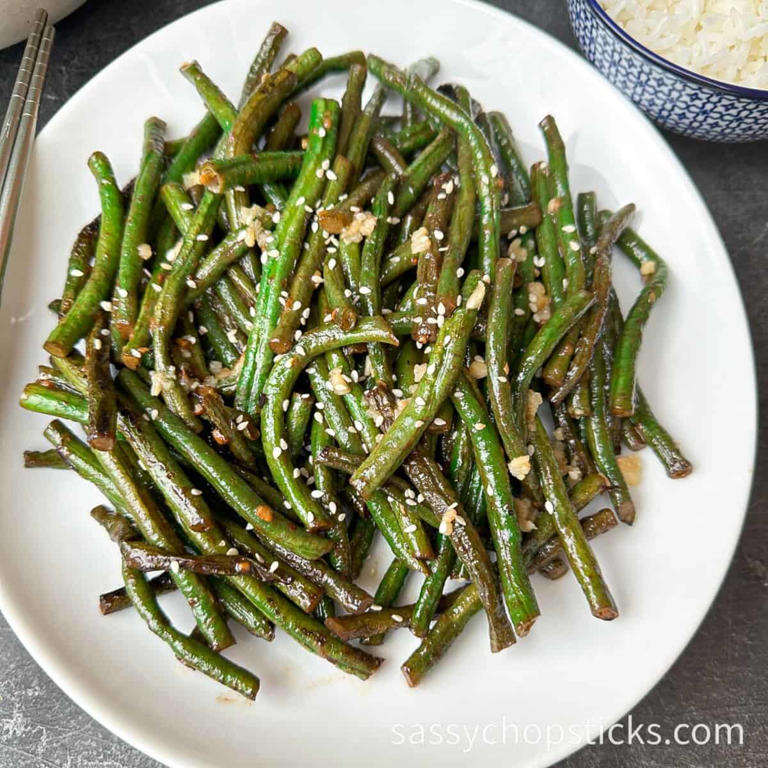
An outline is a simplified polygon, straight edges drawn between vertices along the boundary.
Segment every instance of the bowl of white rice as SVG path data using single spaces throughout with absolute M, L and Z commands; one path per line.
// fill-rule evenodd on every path
M 568 0 L 571 25 L 584 55 L 616 86 L 662 127 L 684 135 L 711 141 L 740 142 L 768 139 L 768 0 Z

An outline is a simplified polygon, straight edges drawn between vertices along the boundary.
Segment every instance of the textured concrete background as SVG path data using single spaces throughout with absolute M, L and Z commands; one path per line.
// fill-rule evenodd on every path
M 744 536 L 719 597 L 693 641 L 666 677 L 632 712 L 633 722 L 659 722 L 668 733 L 679 723 L 741 723 L 745 731 L 745 744 L 740 748 L 716 746 L 589 746 L 561 764 L 563 768 L 694 766 L 728 766 L 747 768 L 768 764 L 768 600 L 768 527 L 765 514 L 768 480 L 757 471 Z M 69 768 L 154 768 L 159 765 L 114 737 L 68 700 L 27 654 L 0 615 L 0 768 L 64 767 Z M 764 269 L 768 247 L 768 143 L 717 146 L 671 136 L 667 137 L 699 187 L 718 224 L 734 264 L 744 296 L 756 349 L 761 413 L 766 411 L 768 364 L 768 278 Z M 126 49 L 165 24 L 207 3 L 197 0 L 93 0 L 58 25 L 56 44 L 40 117 L 42 126 L 81 85 Z M 493 3 L 529 20 L 570 45 L 574 45 L 563 0 L 508 0 Z M 0 104 L 6 104 L 21 53 L 20 46 L 0 52 Z M 768 443 L 761 428 L 757 468 L 763 467 Z

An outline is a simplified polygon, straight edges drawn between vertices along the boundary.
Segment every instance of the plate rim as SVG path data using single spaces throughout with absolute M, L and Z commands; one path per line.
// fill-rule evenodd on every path
M 17 605 L 8 597 L 0 579 L 0 610 L 20 643 L 45 673 L 67 697 L 97 722 L 126 743 L 155 760 L 173 768 L 188 768 L 193 765 L 208 766 L 212 764 L 180 753 L 179 749 L 137 728 L 122 723 L 118 713 L 103 705 L 90 687 L 82 684 L 66 664 L 59 662 L 54 653 L 47 651 L 28 624 L 23 605 Z M 535 37 L 540 36 L 566 52 L 587 78 L 592 78 L 609 86 L 635 113 L 652 133 L 665 160 L 675 168 L 692 192 L 692 197 L 706 213 L 706 224 L 725 258 L 724 268 L 728 270 L 735 286 L 740 310 L 739 323 L 746 338 L 746 364 L 752 371 L 750 405 L 751 414 L 752 469 L 754 470 L 758 444 L 759 391 L 753 341 L 744 299 L 734 266 L 716 223 L 700 191 L 689 173 L 658 128 L 641 111 L 574 49 L 545 30 L 509 11 L 489 4 L 483 0 L 450 0 L 455 4 L 503 19 L 507 23 L 518 24 Z M 741 511 L 725 566 L 716 587 L 690 630 L 682 635 L 679 643 L 672 644 L 657 667 L 657 675 L 643 683 L 643 691 L 621 702 L 591 738 L 596 739 L 609 725 L 621 719 L 653 690 L 685 651 L 718 598 L 730 569 L 741 538 L 754 484 L 754 471 L 738 505 Z M 96 81 L 150 40 L 165 33 L 168 28 L 197 14 L 225 13 L 226 5 L 238 3 L 243 0 L 219 0 L 174 19 L 141 39 L 114 59 L 79 88 L 57 111 L 43 128 L 37 138 L 46 137 L 59 118 L 76 107 Z M 565 743 L 535 757 L 530 765 L 545 768 L 578 751 L 590 742 L 583 738 L 578 744 Z

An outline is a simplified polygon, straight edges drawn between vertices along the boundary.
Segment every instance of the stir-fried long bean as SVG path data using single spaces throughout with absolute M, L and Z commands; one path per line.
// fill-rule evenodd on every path
M 160 183 L 163 166 L 163 147 L 165 123 L 154 116 L 146 121 L 144 131 L 144 147 L 140 170 L 135 183 L 126 217 L 118 267 L 112 299 L 113 327 L 118 340 L 122 342 L 130 336 L 138 313 L 138 293 L 144 254 L 148 248 L 147 239 L 153 203 Z
M 549 398 L 555 405 L 564 399 L 587 371 L 596 343 L 602 332 L 603 323 L 608 310 L 612 291 L 610 250 L 634 213 L 635 207 L 631 204 L 624 207 L 610 218 L 603 226 L 594 249 L 591 287 L 595 297 L 595 306 L 591 308 L 575 347 L 573 357 L 568 369 L 556 391 Z
M 542 486 L 542 490 L 547 499 L 545 506 L 548 512 L 553 516 L 562 548 L 595 616 L 602 619 L 611 620 L 618 615 L 613 598 L 605 584 L 594 556 L 580 525 L 555 458 L 547 433 L 540 419 L 536 419 L 536 423 L 531 435 L 535 451 L 537 470 Z
M 68 255 L 62 293 L 47 306 L 59 319 L 43 345 L 50 357 L 19 396 L 22 408 L 54 418 L 43 433 L 53 449 L 24 451 L 25 467 L 67 469 L 94 485 L 110 503 L 91 512 L 119 547 L 124 585 L 100 596 L 102 614 L 133 608 L 183 663 L 253 699 L 259 679 L 219 654 L 233 640 L 228 621 L 269 642 L 278 628 L 307 650 L 362 680 L 374 674 L 383 660 L 345 641 L 380 646 L 393 629 L 407 628 L 421 643 L 401 667 L 409 685 L 417 686 L 477 612 L 484 612 L 493 654 L 527 636 L 540 613 L 534 585 L 573 572 L 595 617 L 608 621 L 619 614 L 588 541 L 636 515 L 629 488 L 637 480 L 636 451 L 648 446 L 672 478 L 686 477 L 693 467 L 654 414 L 636 379 L 637 355 L 650 312 L 667 284 L 667 264 L 628 226 L 635 205 L 599 212 L 595 193 L 574 190 L 563 139 L 580 127 L 541 119 L 547 161 L 523 153 L 504 114 L 484 109 L 459 82 L 428 85 L 440 69 L 436 58 L 423 58 L 404 70 L 356 49 L 325 57 L 315 48 L 283 53 L 287 29 L 273 22 L 252 60 L 239 93 L 232 100 L 193 59 L 180 67 L 206 112 L 185 136 L 167 139 L 161 118 L 147 118 L 137 174 L 121 191 L 106 157 L 97 151 L 87 163 L 99 186 L 100 213 L 81 229 Z M 645 285 L 623 318 L 611 271 L 614 245 L 636 265 Z M 187 599 L 196 627 L 177 628 L 158 606 L 158 595 L 176 589 Z M 325 76 L 345 72 L 341 103 L 321 94 Z M 303 92 L 314 89 L 307 121 L 302 121 Z M 401 606 L 406 585 L 419 591 L 414 603 Z M 605 495 L 614 509 L 584 510 Z M 88 440 L 80 439 L 58 419 L 78 425 Z M 358 578 L 378 580 L 374 596 Z M 363 102 L 368 71 L 377 80 Z M 449 578 L 466 584 L 450 592 Z
M 632 229 L 625 229 L 617 241 L 619 247 L 635 264 L 643 277 L 645 284 L 638 297 L 626 316 L 623 328 L 616 344 L 611 378 L 610 401 L 611 412 L 618 416 L 632 416 L 635 405 L 635 373 L 636 361 L 642 338 L 642 334 L 652 308 L 665 289 L 667 278 L 667 266 L 663 259 L 638 235 Z
M 132 603 L 151 631 L 163 640 L 183 663 L 201 672 L 236 691 L 247 698 L 254 699 L 259 691 L 259 679 L 251 673 L 228 660 L 204 644 L 180 632 L 172 626 L 160 607 L 154 593 L 143 574 L 124 565 L 123 576 L 126 591 Z
M 379 57 L 371 55 L 367 58 L 370 71 L 387 86 L 395 90 L 411 103 L 448 125 L 468 140 L 473 154 L 473 177 L 480 208 L 479 248 L 481 266 L 485 274 L 492 274 L 499 251 L 499 190 L 495 180 L 499 169 L 495 166 L 487 141 L 467 113 L 444 96 L 429 88 L 417 74 L 411 72 L 407 75 Z
M 278 54 L 281 46 L 288 34 L 288 30 L 277 22 L 273 22 L 266 35 L 250 66 L 244 82 L 239 103 L 241 108 L 260 83 L 266 73 L 268 73 Z
M 299 254 L 307 218 L 305 208 L 309 201 L 316 201 L 321 191 L 324 172 L 323 164 L 330 161 L 335 150 L 339 111 L 338 104 L 323 99 L 314 101 L 310 122 L 310 139 L 300 173 L 274 235 L 276 247 L 269 251 L 260 286 L 256 321 L 251 332 L 238 384 L 237 401 L 239 406 L 253 415 L 259 411 L 259 403 L 274 355 L 269 344 L 270 336 L 279 318 L 281 292 L 284 291 Z
M 631 498 L 626 480 L 617 462 L 611 432 L 606 391 L 610 374 L 610 355 L 604 341 L 596 350 L 591 363 L 589 388 L 592 413 L 585 421 L 587 439 L 591 453 L 600 472 L 608 478 L 610 484 L 609 491 L 616 513 L 623 522 L 630 524 L 635 520 L 635 506 Z
M 115 442 L 116 418 L 116 402 L 114 388 L 110 370 L 109 344 L 104 332 L 109 332 L 104 319 L 104 314 L 100 311 L 87 340 L 85 363 L 85 371 L 88 381 L 88 442 L 95 449 L 108 451 L 113 449 Z
M 94 256 L 99 225 L 95 222 L 90 222 L 79 232 L 70 252 L 65 283 L 62 292 L 58 310 L 59 317 L 66 315 L 80 291 L 87 281 L 91 268 L 91 261 Z
M 424 374 L 414 394 L 385 435 L 350 479 L 350 483 L 365 497 L 369 497 L 393 472 L 418 441 L 437 412 L 459 375 L 470 333 L 485 293 L 485 283 L 478 282 L 463 307 L 455 312 L 443 326 L 432 351 Z
M 51 354 L 60 357 L 66 356 L 78 341 L 86 335 L 92 326 L 96 313 L 103 302 L 109 305 L 101 308 L 112 310 L 108 300 L 119 264 L 120 248 L 124 226 L 122 193 L 118 187 L 109 161 L 103 153 L 97 152 L 89 158 L 89 167 L 97 182 L 102 209 L 99 233 L 93 265 L 89 276 L 68 311 L 49 335 L 43 347 Z
M 514 511 L 514 501 L 510 484 L 510 478 L 504 459 L 503 449 L 492 425 L 487 410 L 464 373 L 457 381 L 451 400 L 469 430 L 474 452 L 474 457 L 481 474 L 486 499 L 488 519 L 498 560 L 499 569 L 506 605 L 518 635 L 528 634 L 539 613 L 538 605 L 522 562 L 521 543 L 521 532 Z

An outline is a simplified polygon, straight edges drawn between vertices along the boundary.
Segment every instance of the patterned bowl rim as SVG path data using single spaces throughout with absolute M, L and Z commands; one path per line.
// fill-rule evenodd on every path
M 586 0 L 586 4 L 603 24 L 618 38 L 637 52 L 657 65 L 671 72 L 684 79 L 692 81 L 698 85 L 722 91 L 743 98 L 759 101 L 768 101 L 768 89 L 758 89 L 746 87 L 713 79 L 699 74 L 681 66 L 661 56 L 643 45 L 630 35 L 615 21 L 610 17 L 597 0 Z

